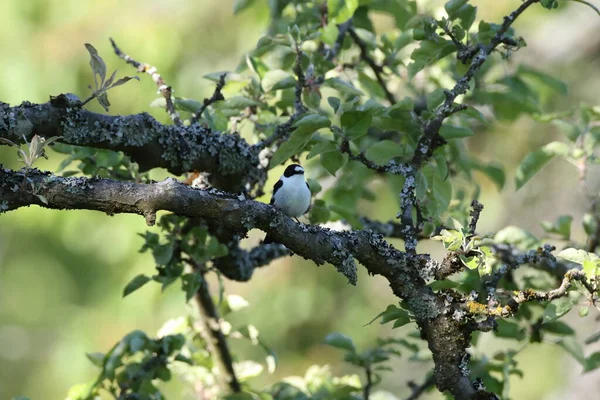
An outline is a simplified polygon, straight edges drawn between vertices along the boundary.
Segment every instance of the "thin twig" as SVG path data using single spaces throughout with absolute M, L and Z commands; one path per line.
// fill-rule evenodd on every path
M 479 221 L 480 215 L 484 207 L 481 203 L 474 199 L 471 204 L 471 209 L 470 213 L 471 219 L 469 225 L 469 237 L 471 237 L 475 236 L 475 233 L 478 221 Z
M 467 301 L 466 306 L 467 310 L 472 314 L 502 317 L 507 317 L 514 314 L 518 309 L 521 304 L 532 301 L 549 301 L 566 296 L 570 287 L 574 281 L 579 281 L 594 297 L 596 290 L 587 279 L 583 271 L 575 268 L 568 271 L 565 275 L 560 286 L 547 292 L 538 292 L 531 290 L 524 290 L 519 292 L 509 300 L 505 306 L 501 307 L 487 307 L 479 303 L 472 301 Z
M 182 125 L 182 122 L 177 111 L 175 109 L 174 102 L 173 104 L 172 90 L 171 86 L 168 86 L 158 72 L 156 68 L 145 63 L 141 63 L 135 60 L 127 54 L 123 53 L 112 38 L 109 38 L 115 53 L 119 57 L 136 68 L 139 73 L 146 73 L 152 77 L 158 88 L 158 90 L 165 99 L 167 112 L 173 122 L 177 125 Z
M 221 92 L 226 83 L 225 80 L 227 73 L 220 74 L 219 80 L 211 97 L 208 99 L 205 98 L 202 105 L 197 112 L 193 113 L 190 120 L 190 123 L 193 124 L 197 123 L 208 106 L 218 101 L 224 100 L 224 97 Z
M 349 34 L 359 48 L 361 53 L 361 58 L 370 66 L 373 71 L 378 82 L 384 92 L 386 97 L 390 104 L 394 105 L 396 101 L 393 95 L 389 90 L 382 76 L 383 71 L 383 67 L 377 64 L 370 55 L 366 44 L 357 34 L 354 29 L 350 28 L 348 30 Z
M 412 381 L 409 381 L 408 384 L 412 391 L 411 395 L 404 400 L 415 400 L 419 398 L 426 391 L 433 386 L 435 382 L 433 374 L 430 374 L 423 383 L 419 385 Z
M 366 380 L 367 380 L 366 384 L 363 389 L 364 400 L 369 400 L 370 396 L 370 391 L 373 384 L 371 367 L 372 366 L 368 365 L 365 368 L 366 376 Z
M 235 374 L 232 358 L 226 338 L 222 331 L 220 323 L 221 319 L 218 311 L 212 299 L 209 288 L 208 282 L 203 278 L 203 282 L 195 295 L 195 298 L 202 316 L 202 322 L 204 326 L 203 333 L 204 338 L 212 354 L 218 365 L 219 371 L 219 376 L 223 377 L 223 383 L 230 392 L 235 393 L 241 392 L 241 386 Z M 190 259 L 185 260 L 191 264 L 195 274 L 196 273 L 204 275 L 203 266 Z
M 438 134 L 444 120 L 455 112 L 457 107 L 453 107 L 454 100 L 459 96 L 467 92 L 469 88 L 469 83 L 474 76 L 497 46 L 506 40 L 504 36 L 516 18 L 526 10 L 531 5 L 539 2 L 541 0 L 527 0 L 508 16 L 504 17 L 504 21 L 500 28 L 487 46 L 481 45 L 474 48 L 470 67 L 463 77 L 458 80 L 452 90 L 445 91 L 446 99 L 443 104 L 436 109 L 434 118 L 430 119 L 425 126 L 423 130 L 424 132 L 417 144 L 416 150 L 411 163 L 414 167 L 419 168 L 432 155 L 434 150 L 446 142 Z

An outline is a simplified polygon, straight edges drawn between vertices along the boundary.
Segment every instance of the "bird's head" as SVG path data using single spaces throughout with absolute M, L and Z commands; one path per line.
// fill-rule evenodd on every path
M 304 171 L 303 167 L 298 164 L 290 164 L 285 170 L 283 175 L 287 178 L 291 177 L 295 175 L 303 175 Z

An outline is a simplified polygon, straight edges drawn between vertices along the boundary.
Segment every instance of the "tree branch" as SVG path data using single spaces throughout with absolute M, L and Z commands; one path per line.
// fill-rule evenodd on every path
M 578 269 L 570 269 L 564 276 L 561 285 L 557 288 L 547 292 L 537 292 L 529 289 L 521 291 L 511 298 L 505 306 L 501 307 L 488 307 L 476 302 L 467 302 L 466 307 L 471 314 L 475 314 L 497 317 L 507 317 L 515 314 L 521 304 L 532 301 L 550 301 L 567 295 L 569 289 L 574 281 L 580 281 L 584 286 L 593 296 L 597 292 L 588 281 L 584 273 Z
M 469 88 L 469 83 L 495 48 L 505 40 L 504 36 L 516 18 L 526 10 L 530 6 L 541 0 L 527 0 L 508 16 L 504 17 L 504 21 L 501 27 L 487 46 L 480 45 L 473 56 L 470 67 L 463 77 L 458 80 L 452 90 L 445 92 L 446 99 L 442 105 L 437 108 L 433 118 L 427 122 L 424 128 L 424 132 L 418 142 L 414 156 L 411 163 L 418 168 L 430 157 L 434 150 L 445 142 L 438 134 L 444 120 L 449 116 L 456 111 L 453 105 L 454 101 L 458 96 L 466 93 Z
M 433 375 L 429 375 L 422 384 L 419 385 L 411 381 L 408 384 L 412 391 L 411 395 L 404 400 L 416 400 L 430 388 L 434 385 L 435 381 Z
M 220 75 L 219 80 L 216 86 L 212 96 L 209 98 L 204 100 L 202 105 L 198 111 L 192 114 L 190 122 L 193 124 L 197 123 L 208 106 L 218 101 L 224 100 L 224 96 L 221 92 L 226 83 L 225 80 L 227 75 L 228 74 L 224 73 Z
M 393 95 L 389 90 L 382 76 L 383 71 L 383 67 L 377 64 L 370 55 L 366 44 L 350 26 L 347 31 L 350 36 L 354 41 L 360 49 L 361 57 L 372 69 L 379 84 L 383 90 L 386 98 L 391 105 L 395 105 L 396 101 Z
M 204 279 L 195 296 L 202 318 L 204 338 L 216 360 L 219 370 L 218 376 L 222 378 L 223 382 L 222 386 L 230 392 L 238 394 L 241 390 L 241 386 L 236 376 L 233 363 L 233 359 L 229 350 L 226 338 L 222 331 L 220 322 L 221 320 L 219 313 L 211 297 L 208 282 Z M 197 266 L 193 268 L 196 273 L 201 273 Z
M 166 83 L 158 72 L 156 68 L 145 63 L 141 63 L 135 60 L 127 54 L 123 53 L 112 38 L 109 38 L 114 51 L 117 56 L 124 60 L 129 64 L 135 67 L 138 72 L 142 73 L 146 73 L 152 77 L 158 88 L 158 90 L 165 99 L 166 103 L 166 110 L 173 122 L 177 125 L 183 125 L 179 115 L 175 109 L 172 96 L 172 88 L 166 84 Z
M 95 113 L 80 108 L 78 101 L 72 102 L 67 95 L 60 95 L 47 103 L 37 104 L 25 102 L 18 106 L 11 107 L 5 103 L 0 103 L 0 136 L 21 144 L 26 140 L 30 141 L 34 134 L 47 138 L 54 136 L 61 136 L 59 142 L 67 144 L 122 151 L 138 163 L 142 172 L 154 168 L 164 168 L 177 176 L 192 169 L 211 173 L 211 179 L 222 181 L 223 185 L 218 187 L 239 192 L 241 183 L 259 165 L 258 150 L 252 148 L 244 139 L 237 135 L 213 132 L 198 125 L 186 126 L 162 125 L 148 114 L 144 113 L 127 116 L 114 116 Z

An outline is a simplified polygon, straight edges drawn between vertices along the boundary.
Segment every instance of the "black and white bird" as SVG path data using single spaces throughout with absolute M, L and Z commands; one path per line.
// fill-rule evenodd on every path
M 299 164 L 291 164 L 285 170 L 283 174 L 274 186 L 273 193 L 270 203 L 279 209 L 288 216 L 296 218 L 305 214 L 309 210 L 311 199 L 311 192 L 308 184 L 305 180 L 304 173 L 304 169 Z M 262 243 L 272 243 L 274 240 L 267 235 Z

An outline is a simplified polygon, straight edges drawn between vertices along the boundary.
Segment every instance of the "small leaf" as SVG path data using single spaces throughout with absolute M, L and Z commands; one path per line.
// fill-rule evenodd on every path
M 600 340 L 600 331 L 592 335 L 585 340 L 585 343 L 586 345 L 594 343 Z
M 586 362 L 583 350 L 580 344 L 576 340 L 572 335 L 567 337 L 563 338 L 556 343 L 568 352 L 568 353 L 572 355 L 575 360 L 579 362 L 583 366 L 585 366 Z
M 141 79 L 137 76 L 126 76 L 124 77 L 119 79 L 115 82 L 109 87 L 111 89 L 122 85 L 126 83 L 131 80 L 135 80 L 139 81 Z
M 462 127 L 448 125 L 444 125 L 440 128 L 439 132 L 442 137 L 448 140 L 474 136 L 474 132 L 470 128 Z
M 467 0 L 449 0 L 444 6 L 445 9 L 449 17 L 452 19 L 455 17 L 457 11 L 464 5 L 469 1 Z
M 329 126 L 330 122 L 328 118 L 318 114 L 310 114 L 303 117 L 294 124 L 296 129 L 292 134 L 289 140 L 285 141 L 276 151 L 271 159 L 270 164 L 271 168 L 272 168 L 284 162 L 292 156 L 300 153 L 308 143 L 316 130 Z
M 548 332 L 559 335 L 574 335 L 575 331 L 571 327 L 564 323 L 560 321 L 552 321 L 543 324 L 542 329 Z
M 561 251 L 558 255 L 559 257 L 580 265 L 583 265 L 584 261 L 591 261 L 595 263 L 600 261 L 600 257 L 593 253 L 588 252 L 584 250 L 572 248 L 568 248 Z
M 331 21 L 337 24 L 341 24 L 351 18 L 359 5 L 359 0 L 327 0 L 328 14 Z
M 331 346 L 349 351 L 353 353 L 356 352 L 354 344 L 351 338 L 344 334 L 340 333 L 330 333 L 325 339 L 325 343 Z
M 548 74 L 539 71 L 531 67 L 527 66 L 523 64 L 518 65 L 517 74 L 527 76 L 544 85 L 549 87 L 557 92 L 561 95 L 566 96 L 568 89 L 566 84 L 562 81 Z
M 591 355 L 585 360 L 585 367 L 584 372 L 588 372 L 596 369 L 600 367 L 600 352 L 596 352 Z
M 494 238 L 495 242 L 510 244 L 514 245 L 520 249 L 525 250 L 537 248 L 539 245 L 539 241 L 534 235 L 527 231 L 521 228 L 514 226 L 509 226 L 497 232 Z
M 261 82 L 262 87 L 265 92 L 269 92 L 293 87 L 296 85 L 296 79 L 288 72 L 279 69 L 267 71 Z
M 130 281 L 126 286 L 123 293 L 123 297 L 125 297 L 140 288 L 152 279 L 142 274 L 139 274 Z
M 341 124 L 344 129 L 345 134 L 351 139 L 355 139 L 366 134 L 368 130 L 371 125 L 372 119 L 372 113 L 365 111 L 350 111 L 344 113 L 341 118 Z
M 560 318 L 569 312 L 573 308 L 573 303 L 567 298 L 561 298 L 554 301 L 547 305 L 545 311 L 544 309 L 543 321 L 546 322 L 554 321 Z
M 103 367 L 105 358 L 105 353 L 95 352 L 93 353 L 86 353 L 87 358 L 96 366 L 99 367 Z
M 363 92 L 356 88 L 350 83 L 346 81 L 339 78 L 329 78 L 323 82 L 322 86 L 329 87 L 337 90 L 342 93 L 354 96 L 361 96 L 365 94 Z
M 550 143 L 539 149 L 528 154 L 518 167 L 516 174 L 516 182 L 517 190 L 519 189 L 528 181 L 544 166 L 553 158 L 556 156 L 567 156 L 569 152 L 569 146 L 565 143 L 555 141 Z
M 379 164 L 383 164 L 387 163 L 390 159 L 404 155 L 406 152 L 401 145 L 390 140 L 382 140 L 375 143 L 366 150 L 365 154 L 368 159 L 374 162 Z
M 246 9 L 253 5 L 255 2 L 255 0 L 235 0 L 235 2 L 233 6 L 233 11 L 234 15 L 236 15 Z
M 348 158 L 348 154 L 343 154 L 338 151 L 333 151 L 329 152 L 323 153 L 320 156 L 320 161 L 323 166 L 331 175 L 335 176 L 336 172 L 344 166 L 347 162 Z
M 92 69 L 94 75 L 94 79 L 96 83 L 96 89 L 100 88 L 103 84 L 105 80 L 106 76 L 106 66 L 103 60 L 99 55 L 96 49 L 89 43 L 85 43 L 85 46 L 88 51 L 90 55 L 90 65 Z M 100 76 L 100 83 L 97 82 L 96 75 Z

